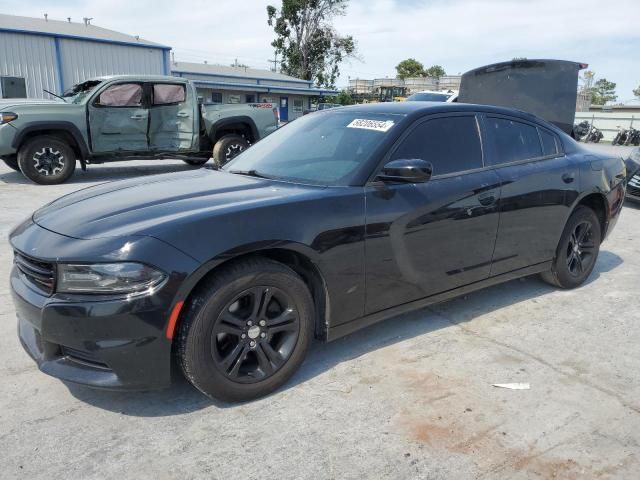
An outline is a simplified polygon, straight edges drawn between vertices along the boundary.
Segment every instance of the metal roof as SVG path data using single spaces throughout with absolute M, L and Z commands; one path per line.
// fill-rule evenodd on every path
M 221 76 L 270 80 L 275 80 L 299 83 L 310 85 L 312 81 L 297 78 L 268 70 L 210 64 L 183 62 L 171 62 L 171 72 L 176 73 Z
M 142 46 L 157 48 L 170 49 L 170 47 L 153 42 L 131 35 L 107 29 L 91 24 L 85 25 L 85 23 L 64 21 L 49 19 L 28 17 L 0 14 L 0 32 L 10 32 L 52 36 L 57 37 L 89 40 L 109 43 Z

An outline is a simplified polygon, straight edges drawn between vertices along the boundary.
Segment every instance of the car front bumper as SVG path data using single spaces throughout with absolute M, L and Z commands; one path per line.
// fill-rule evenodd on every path
M 172 370 L 171 341 L 165 334 L 172 306 L 176 301 L 179 288 L 186 275 L 184 263 L 190 264 L 194 261 L 165 243 L 146 237 L 141 237 L 133 243 L 142 243 L 135 250 L 142 251 L 148 256 L 164 259 L 168 278 L 154 293 L 123 297 L 110 297 L 91 295 L 71 295 L 43 292 L 14 264 L 10 278 L 11 291 L 18 321 L 18 334 L 24 349 L 35 361 L 41 371 L 62 380 L 98 388 L 139 390 L 161 388 L 170 385 Z M 15 250 L 24 255 L 37 251 L 41 260 L 52 262 L 52 252 L 94 250 L 95 254 L 93 261 L 105 261 L 105 256 L 124 241 L 112 238 L 104 241 L 80 240 L 62 236 L 44 229 L 27 221 L 28 226 L 11 235 L 11 242 Z
M 9 123 L 0 126 L 0 157 L 5 156 L 10 156 L 16 154 L 16 149 L 12 145 L 12 144 L 17 133 L 17 129 Z

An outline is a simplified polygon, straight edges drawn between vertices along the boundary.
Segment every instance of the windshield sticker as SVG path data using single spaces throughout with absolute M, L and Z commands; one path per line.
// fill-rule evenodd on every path
M 347 128 L 355 128 L 371 130 L 382 132 L 387 132 L 394 125 L 394 121 L 390 120 L 385 121 L 364 119 L 354 119 L 351 123 L 347 125 Z

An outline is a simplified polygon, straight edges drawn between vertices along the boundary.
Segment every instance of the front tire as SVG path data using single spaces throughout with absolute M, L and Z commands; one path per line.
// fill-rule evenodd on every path
M 186 378 L 199 390 L 210 397 L 230 402 L 245 401 L 267 395 L 285 383 L 303 362 L 314 332 L 314 307 L 311 295 L 303 280 L 293 271 L 281 263 L 258 257 L 233 264 L 217 272 L 194 292 L 184 318 L 179 327 L 176 352 L 178 361 Z
M 66 142 L 55 136 L 43 135 L 28 140 L 20 149 L 18 153 L 18 164 L 21 172 L 28 178 L 37 184 L 50 185 L 63 183 L 73 175 L 76 165 L 76 156 L 73 150 Z
M 579 206 L 571 215 L 566 225 L 557 248 L 551 271 L 542 274 L 543 280 L 552 285 L 565 289 L 571 289 L 580 286 L 590 275 L 595 265 L 599 251 L 602 234 L 599 221 L 594 211 L 586 206 Z
M 194 166 L 201 166 L 205 164 L 209 159 L 207 158 L 203 158 L 201 159 L 183 159 L 184 162 L 189 165 Z
M 18 164 L 17 157 L 13 156 L 11 157 L 2 157 L 3 162 L 10 168 L 20 173 L 20 169 Z
M 243 137 L 239 135 L 225 135 L 216 142 L 213 149 L 213 157 L 214 163 L 218 166 L 223 166 L 239 154 L 250 146 L 249 142 Z

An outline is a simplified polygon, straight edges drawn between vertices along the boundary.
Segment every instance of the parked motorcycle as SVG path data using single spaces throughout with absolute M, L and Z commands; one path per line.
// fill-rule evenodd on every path
M 593 142 L 594 143 L 599 143 L 601 139 L 602 139 L 604 135 L 603 134 L 599 129 L 592 125 L 591 125 L 590 129 L 585 139 L 585 143 Z
M 639 146 L 640 144 L 640 130 L 630 127 L 629 131 L 628 132 L 626 140 L 624 144 L 626 146 L 630 145 Z
M 589 122 L 585 120 L 585 121 L 580 122 L 579 124 L 575 124 L 574 127 L 573 131 L 575 140 L 579 141 L 588 134 L 590 129 L 590 126 Z
M 629 131 L 623 128 L 619 125 L 617 125 L 618 132 L 617 133 L 612 142 L 612 145 L 626 145 L 625 141 L 626 142 L 628 138 Z

